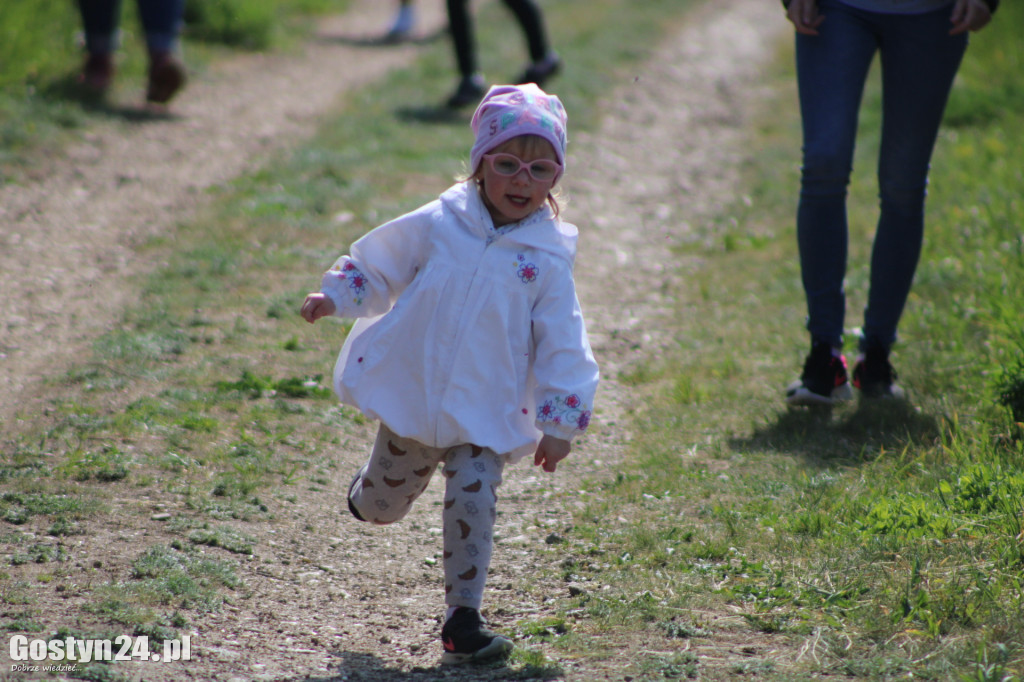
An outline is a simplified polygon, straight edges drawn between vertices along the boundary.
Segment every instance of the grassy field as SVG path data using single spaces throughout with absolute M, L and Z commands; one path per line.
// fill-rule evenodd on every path
M 925 250 L 894 360 L 912 400 L 907 405 L 852 405 L 830 413 L 784 410 L 781 389 L 799 371 L 806 345 L 793 227 L 799 143 L 789 54 L 771 70 L 778 94 L 751 135 L 744 191 L 707 233 L 676 248 L 702 256 L 677 296 L 679 350 L 622 378 L 648 399 L 636 426 L 635 465 L 615 478 L 583 483 L 590 506 L 573 516 L 574 534 L 560 547 L 562 580 L 611 586 L 564 602 L 563 613 L 587 613 L 586 628 L 568 629 L 565 620 L 537 626 L 535 633 L 569 656 L 601 656 L 589 634 L 624 641 L 655 627 L 682 639 L 715 636 L 701 612 L 732 608 L 758 633 L 810 644 L 795 679 L 834 675 L 863 679 L 1008 680 L 1024 676 L 1024 518 L 1024 236 L 1024 178 L 1015 151 L 1024 147 L 1020 4 L 1005 2 L 993 26 L 974 38 L 933 163 Z M 201 560 L 192 548 L 212 544 L 244 557 L 254 541 L 223 522 L 264 519 L 269 503 L 285 501 L 303 484 L 316 484 L 331 467 L 331 446 L 360 416 L 336 406 L 323 375 L 323 353 L 336 345 L 336 328 L 305 326 L 294 312 L 326 257 L 381 220 L 424 202 L 461 169 L 465 121 L 434 118 L 406 103 L 432 100 L 452 84 L 447 46 L 439 45 L 381 87 L 359 94 L 309 143 L 221 190 L 203 216 L 170 239 L 144 248 L 168 264 L 137 284 L 141 300 L 71 373 L 54 381 L 52 409 L 5 433 L 0 468 L 0 536 L 9 566 L 0 566 L 0 629 L 38 633 L 38 615 L 18 566 L 43 563 L 50 581 L 61 579 L 60 541 L 107 514 L 111 491 L 158 489 L 186 499 L 193 514 L 173 519 L 181 541 L 140 552 L 129 580 L 92 591 L 86 608 L 99 622 L 165 638 L 199 617 L 239 580 L 230 562 Z M 635 65 L 683 8 L 679 2 L 616 3 L 611 0 L 553 0 L 545 5 L 568 65 L 559 92 L 571 112 L 590 112 L 612 75 L 598 64 Z M 850 312 L 861 310 L 874 211 L 873 152 L 879 121 L 865 115 L 851 202 Z M 684 677 L 701 669 L 696 656 L 651 653 L 635 662 L 637 679 Z M 53 119 L 93 115 L 45 98 L 10 96 L 0 106 L 42 106 Z M 66 60 L 2 86 L 5 92 L 58 77 L 78 62 L 70 49 Z M 775 662 L 768 655 L 751 657 L 735 675 L 775 678 Z M 518 61 L 517 44 L 484 56 L 486 72 Z M 50 133 L 31 133 L 21 150 L 49 143 Z M 49 535 L 28 539 L 18 529 L 42 523 Z M 574 116 L 576 129 L 596 126 L 596 113 Z M 601 522 L 611 514 L 632 520 L 619 529 Z
M 626 600 L 584 600 L 578 605 L 615 628 L 666 621 L 675 613 L 699 613 L 701 602 L 740 606 L 753 629 L 814 643 L 804 658 L 807 677 L 826 674 L 868 679 L 1009 680 L 1024 675 L 1024 533 L 1024 232 L 1024 167 L 1012 151 L 1024 143 L 1021 124 L 1024 89 L 1018 77 L 1024 53 L 1012 34 L 1024 15 L 1018 4 L 972 41 L 932 166 L 925 249 L 894 357 L 910 404 L 854 405 L 830 412 L 787 410 L 780 404 L 784 385 L 798 375 L 807 342 L 792 219 L 798 180 L 799 137 L 789 53 L 779 59 L 777 101 L 770 103 L 750 149 L 747 192 L 696 248 L 703 265 L 689 277 L 693 288 L 679 292 L 679 353 L 637 372 L 634 383 L 649 396 L 635 472 L 593 489 L 594 508 L 576 518 L 578 530 L 589 529 L 570 570 L 576 574 L 617 572 L 623 594 L 652 594 L 642 609 Z M 866 99 L 851 199 L 850 317 L 856 322 L 865 302 L 868 257 L 876 213 L 874 174 L 879 102 L 876 86 Z M 643 531 L 609 532 L 600 521 L 610 513 L 625 514 Z M 751 661 L 752 669 L 771 670 L 772 660 Z M 852 328 L 846 353 L 856 353 Z

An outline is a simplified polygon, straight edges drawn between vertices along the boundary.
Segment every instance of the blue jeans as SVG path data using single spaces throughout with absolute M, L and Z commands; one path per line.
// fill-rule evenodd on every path
M 137 0 L 138 8 L 146 39 L 147 46 L 150 51 L 172 51 L 176 46 L 178 36 L 183 22 L 184 0 Z M 116 49 L 121 10 L 121 0 L 78 0 L 86 41 L 86 50 L 92 54 L 110 54 Z
M 796 35 L 796 60 L 803 133 L 803 160 L 797 222 L 797 235 L 803 284 L 808 304 L 807 326 L 813 341 L 842 346 L 845 309 L 844 280 L 848 255 L 847 191 L 852 165 L 859 110 L 868 70 L 876 52 L 880 53 L 882 73 L 882 130 L 878 162 L 880 213 L 871 259 L 870 284 L 860 349 L 877 346 L 888 349 L 896 341 L 897 329 L 919 259 L 923 239 L 924 209 L 929 163 L 950 89 L 967 45 L 966 34 L 950 36 L 952 6 L 925 14 L 902 15 L 865 12 L 832 0 L 818 0 L 823 20 L 818 36 Z

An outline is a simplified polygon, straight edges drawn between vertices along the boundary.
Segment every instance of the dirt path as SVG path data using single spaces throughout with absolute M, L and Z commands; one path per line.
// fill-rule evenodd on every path
M 553 478 L 524 465 L 509 472 L 503 489 L 494 565 L 486 607 L 497 626 L 544 614 L 563 588 L 526 581 L 547 536 L 564 528 L 567 518 L 544 501 L 581 478 L 624 465 L 630 394 L 614 379 L 625 366 L 668 345 L 658 320 L 672 308 L 672 283 L 680 274 L 666 247 L 734 198 L 745 117 L 758 100 L 757 70 L 786 28 L 778 4 L 767 0 L 717 0 L 709 3 L 638 72 L 607 96 L 600 133 L 571 137 L 567 216 L 582 229 L 577 273 L 582 301 L 603 375 L 595 429 Z M 157 124 L 112 123 L 96 130 L 38 185 L 0 189 L 0 419 L 32 406 L 42 377 L 59 375 L 80 346 L 117 321 L 118 312 L 132 297 L 120 283 L 148 264 L 135 262 L 131 244 L 186 220 L 206 187 L 227 181 L 270 150 L 302 137 L 338 96 L 415 57 L 415 46 L 368 50 L 323 40 L 293 58 L 242 58 L 196 81 L 182 100 L 177 119 Z M 266 680 L 315 678 L 361 680 L 502 679 L 501 672 L 438 671 L 439 587 L 439 487 L 433 484 L 408 519 L 390 528 L 368 528 L 341 514 L 337 495 L 312 495 L 262 529 L 246 526 L 246 533 L 261 533 L 254 556 L 242 570 L 251 596 L 201 620 L 193 629 L 193 660 L 185 664 L 145 666 L 145 679 Z M 126 566 L 151 528 L 109 528 L 85 537 L 75 553 L 84 558 L 117 546 Z M 718 614 L 719 627 L 702 660 L 722 672 L 750 639 L 745 629 L 728 627 L 730 614 Z M 360 0 L 350 17 L 324 28 L 325 34 L 371 32 L 386 24 L 391 4 Z M 627 659 L 606 662 L 560 661 L 566 680 L 622 680 Z M 341 453 L 337 490 L 343 490 L 351 469 L 365 457 L 365 442 Z M 433 13 L 424 30 L 439 26 L 444 19 Z M 143 507 L 146 500 L 120 500 Z

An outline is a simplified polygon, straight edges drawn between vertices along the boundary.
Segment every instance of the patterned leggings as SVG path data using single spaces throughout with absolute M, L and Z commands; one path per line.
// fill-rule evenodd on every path
M 349 500 L 363 518 L 380 525 L 394 523 L 405 516 L 426 487 L 440 463 L 446 482 L 443 513 L 444 541 L 443 549 L 446 599 L 446 605 L 480 608 L 492 552 L 497 495 L 496 490 L 501 483 L 505 458 L 488 449 L 469 444 L 444 449 L 425 446 L 417 441 L 398 437 L 381 423 L 371 458 L 359 472 L 350 489 Z

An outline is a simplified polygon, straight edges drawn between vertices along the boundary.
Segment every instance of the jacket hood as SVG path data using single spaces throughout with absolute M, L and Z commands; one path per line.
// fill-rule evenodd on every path
M 551 208 L 546 204 L 502 233 L 501 237 L 526 247 L 543 250 L 573 262 L 579 233 L 576 227 L 555 217 Z M 494 229 L 492 219 L 476 185 L 471 180 L 454 184 L 440 196 L 441 204 L 453 213 L 465 229 L 484 238 Z

